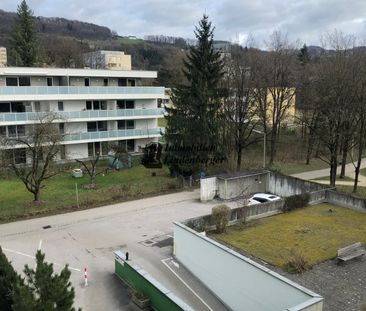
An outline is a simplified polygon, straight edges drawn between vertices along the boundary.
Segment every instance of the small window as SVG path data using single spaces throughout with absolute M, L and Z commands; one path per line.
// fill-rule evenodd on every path
M 135 80 L 133 80 L 129 79 L 128 82 L 128 86 L 134 87 L 136 84 Z
M 104 78 L 103 83 L 104 86 L 108 86 L 108 78 Z
M 134 101 L 126 101 L 126 109 L 134 109 Z
M 117 109 L 125 109 L 125 101 L 121 100 L 117 100 Z
M 15 164 L 22 164 L 26 163 L 26 149 L 24 148 L 20 148 L 22 149 L 13 149 L 13 153 L 14 159 Z
M 40 112 L 40 102 L 34 102 L 34 111 L 36 112 Z
M 59 130 L 60 134 L 64 134 L 65 130 L 65 124 L 64 123 L 60 123 L 59 126 Z
M 97 123 L 95 122 L 87 122 L 87 131 L 90 132 L 96 132 L 97 130 Z
M 14 126 L 8 126 L 8 136 L 11 137 L 16 137 L 17 135 L 16 126 L 12 125 Z
M 127 151 L 129 152 L 133 152 L 135 148 L 135 140 L 127 140 L 127 144 L 126 142 L 127 147 Z
M 126 128 L 126 124 L 125 120 L 118 120 L 118 130 L 124 130 Z
M 30 81 L 30 77 L 19 77 L 19 86 L 29 86 L 31 85 Z
M 0 103 L 0 113 L 9 112 L 10 112 L 10 103 Z
M 66 159 L 66 149 L 65 145 L 61 145 L 60 148 L 60 157 L 62 160 Z
M 98 101 L 93 101 L 93 110 L 99 110 L 100 108 L 100 102 Z
M 90 101 L 86 101 L 86 109 L 88 110 L 92 110 L 92 102 Z
M 63 111 L 64 110 L 64 106 L 62 101 L 59 101 L 58 104 L 58 111 Z
M 134 129 L 135 128 L 135 124 L 134 120 L 127 120 L 126 128 L 129 129 Z
M 25 112 L 25 104 L 24 106 L 23 102 L 14 102 L 12 103 L 11 104 L 11 108 L 12 112 L 19 113 Z
M 0 126 L 0 137 L 6 137 L 6 126 Z
M 88 87 L 90 86 L 90 79 L 89 78 L 85 78 L 84 81 L 85 86 Z
M 90 157 L 94 156 L 94 144 L 92 143 L 88 143 L 88 156 Z
M 101 101 L 101 104 L 100 109 L 103 110 L 107 110 L 107 102 L 105 101 Z
M 98 121 L 98 131 L 107 131 L 107 121 Z
M 47 86 L 53 86 L 53 78 L 52 77 L 48 77 L 47 80 Z
M 18 79 L 15 77 L 6 77 L 6 86 L 18 86 Z
M 25 136 L 25 125 L 18 125 L 17 128 L 17 136 L 20 137 Z
M 127 86 L 127 79 L 123 78 L 119 78 L 118 81 L 118 86 L 121 86 L 119 87 L 123 86 Z
M 101 153 L 101 147 L 99 142 L 95 142 L 94 145 L 94 154 L 96 155 L 100 155 Z

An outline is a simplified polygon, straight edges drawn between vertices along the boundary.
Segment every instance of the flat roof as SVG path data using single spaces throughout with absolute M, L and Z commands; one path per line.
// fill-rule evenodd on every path
M 157 78 L 157 71 L 123 70 L 92 69 L 88 68 L 84 69 L 66 68 L 36 67 L 0 67 L 0 75 L 4 76 L 5 75 L 11 76 L 12 75 L 18 75 L 41 76 L 58 76 L 81 77 L 107 77 L 148 78 Z

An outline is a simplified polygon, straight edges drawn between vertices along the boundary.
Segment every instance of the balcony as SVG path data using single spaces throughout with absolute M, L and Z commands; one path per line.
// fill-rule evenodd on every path
M 48 114 L 53 113 L 59 117 L 60 122 L 74 121 L 78 119 L 88 119 L 84 121 L 92 119 L 96 119 L 100 118 L 107 119 L 118 119 L 126 117 L 129 118 L 138 117 L 136 118 L 153 117 L 160 117 L 164 115 L 164 108 L 156 108 L 152 109 L 128 109 L 106 110 L 95 110 L 73 111 L 40 112 L 9 113 L 0 113 L 0 122 L 29 122 L 36 121 Z
M 164 128 L 153 128 L 149 129 L 137 129 L 115 130 L 108 131 L 90 132 L 70 134 L 65 134 L 63 142 L 65 143 L 69 143 L 81 141 L 92 141 L 96 140 L 99 141 L 118 140 L 122 138 L 141 138 L 158 137 L 164 132 Z
M 164 92 L 166 88 L 162 87 L 102 87 L 93 86 L 89 87 L 81 86 L 45 86 L 13 87 L 9 86 L 7 87 L 0 87 L 0 100 L 4 101 L 17 100 L 31 100 L 60 99 L 58 100 L 67 99 L 83 99 L 87 98 L 100 99 L 149 98 L 165 98 Z

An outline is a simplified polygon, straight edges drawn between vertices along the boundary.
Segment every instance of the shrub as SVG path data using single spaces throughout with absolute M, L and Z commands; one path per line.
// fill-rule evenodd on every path
M 284 267 L 285 270 L 289 273 L 295 274 L 304 272 L 310 269 L 311 267 L 307 260 L 302 253 L 295 251 L 293 251 Z
M 286 212 L 287 212 L 291 211 L 295 209 L 302 208 L 308 205 L 310 197 L 309 193 L 304 193 L 306 194 L 295 195 L 288 197 L 285 198 L 285 202 L 283 207 L 283 211 Z
M 212 208 L 212 217 L 214 222 L 216 226 L 216 231 L 217 233 L 221 233 L 225 232 L 229 219 L 230 208 L 227 205 L 223 204 L 219 205 Z

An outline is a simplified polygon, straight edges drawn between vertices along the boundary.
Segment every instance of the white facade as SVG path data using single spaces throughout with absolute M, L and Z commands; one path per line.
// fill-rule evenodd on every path
M 27 132 L 27 128 L 43 115 L 52 114 L 58 116 L 54 122 L 59 125 L 60 130 L 64 135 L 64 151 L 60 158 L 67 159 L 86 158 L 93 155 L 97 152 L 104 155 L 109 152 L 107 143 L 117 143 L 126 145 L 129 152 L 138 152 L 149 142 L 158 140 L 161 135 L 161 130 L 158 126 L 158 118 L 163 118 L 163 108 L 158 108 L 158 101 L 165 98 L 164 87 L 143 86 L 143 79 L 157 78 L 157 73 L 152 71 L 75 69 L 5 67 L 0 69 L 0 136 L 8 135 L 16 125 L 21 136 Z

